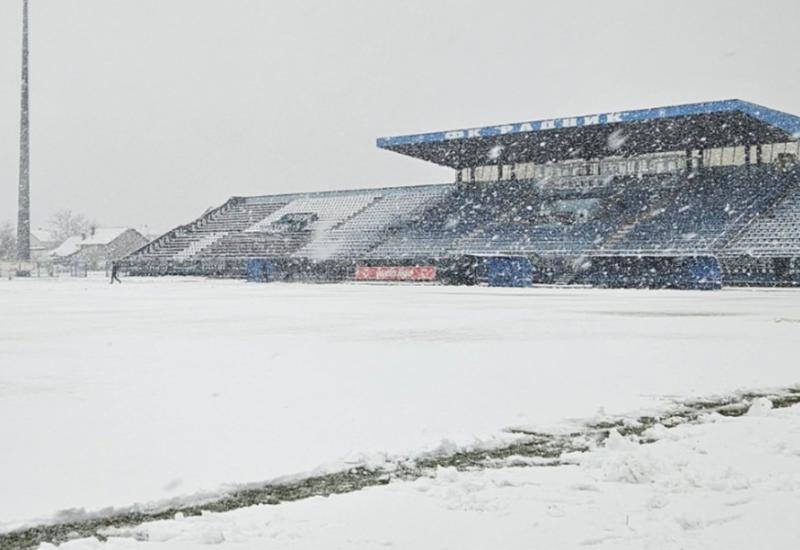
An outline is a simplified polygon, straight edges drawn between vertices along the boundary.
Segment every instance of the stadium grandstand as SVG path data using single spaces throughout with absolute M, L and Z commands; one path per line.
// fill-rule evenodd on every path
M 486 282 L 516 286 L 537 283 L 654 287 L 717 287 L 721 285 L 800 285 L 800 117 L 739 100 L 723 101 L 557 119 L 379 139 L 377 147 L 454 169 L 455 181 L 447 184 L 234 198 L 190 223 L 176 228 L 128 256 L 123 265 L 133 275 L 199 275 L 274 280 L 336 281 L 359 280 L 419 280 L 466 284 Z

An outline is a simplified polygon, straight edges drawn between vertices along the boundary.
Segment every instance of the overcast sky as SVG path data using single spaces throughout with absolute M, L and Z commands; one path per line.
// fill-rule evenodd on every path
M 43 226 L 56 209 L 76 209 L 104 225 L 148 226 L 154 233 L 185 223 L 231 196 L 451 181 L 452 171 L 376 149 L 375 137 L 718 99 L 739 98 L 800 114 L 799 0 L 720 1 L 676 0 L 533 1 L 529 0 L 330 0 L 31 0 L 32 196 L 34 226 Z M 18 153 L 21 0 L 0 0 L 0 222 L 16 220 Z

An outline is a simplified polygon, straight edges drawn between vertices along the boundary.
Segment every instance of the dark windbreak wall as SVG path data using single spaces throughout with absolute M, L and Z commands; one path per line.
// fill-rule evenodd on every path
M 712 290 L 722 288 L 722 269 L 718 260 L 712 256 L 597 256 L 585 259 L 577 268 L 572 283 L 611 288 L 651 288 Z

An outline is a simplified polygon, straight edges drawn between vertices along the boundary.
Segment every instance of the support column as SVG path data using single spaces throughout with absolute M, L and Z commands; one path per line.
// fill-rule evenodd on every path
M 28 37 L 28 0 L 23 0 L 23 25 L 21 103 L 19 182 L 18 193 L 17 255 L 19 261 L 30 261 L 30 183 L 29 179 L 30 169 L 30 141 L 29 118 L 29 90 Z

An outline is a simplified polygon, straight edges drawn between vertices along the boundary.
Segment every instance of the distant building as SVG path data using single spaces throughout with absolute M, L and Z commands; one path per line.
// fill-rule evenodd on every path
M 69 238 L 51 252 L 50 255 L 54 262 L 66 265 L 81 265 L 90 270 L 105 269 L 111 262 L 122 258 L 148 243 L 148 239 L 135 229 L 122 227 L 115 228 L 93 228 L 89 234 Z
M 59 242 L 53 232 L 49 230 L 40 228 L 31 230 L 30 246 L 31 254 L 31 258 L 35 261 L 40 261 L 48 259 L 49 253 L 51 252 L 59 246 Z

